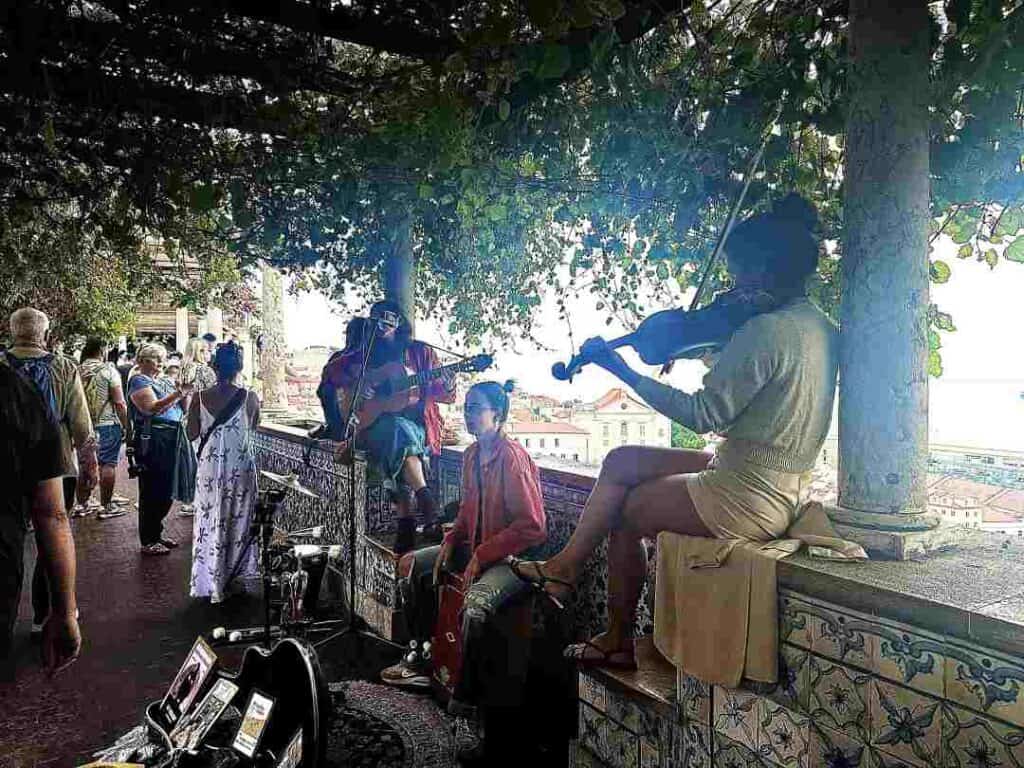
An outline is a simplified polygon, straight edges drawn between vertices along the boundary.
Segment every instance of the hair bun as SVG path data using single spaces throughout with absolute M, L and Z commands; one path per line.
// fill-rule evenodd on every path
M 515 389 L 515 380 L 511 379 L 506 380 L 502 386 L 503 391 L 508 394 L 511 394 Z
M 809 231 L 817 230 L 819 220 L 817 212 L 813 205 L 798 193 L 792 192 L 775 202 L 772 207 L 772 214 L 782 220 L 798 224 Z

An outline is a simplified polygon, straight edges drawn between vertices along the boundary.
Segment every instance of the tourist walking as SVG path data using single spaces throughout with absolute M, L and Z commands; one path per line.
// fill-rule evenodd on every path
M 204 337 L 191 339 L 187 344 L 181 367 L 176 380 L 193 386 L 193 392 L 198 392 L 214 386 L 217 380 L 215 372 L 209 364 L 212 358 L 214 344 L 206 337 L 213 337 L 208 333 Z M 194 515 L 194 504 L 182 504 L 179 508 L 179 515 L 187 517 Z M 190 409 L 190 402 L 186 402 L 184 406 L 187 413 Z
M 127 514 L 127 507 L 114 498 L 117 467 L 121 453 L 121 447 L 128 433 L 128 419 L 127 406 L 120 376 L 114 364 L 106 361 L 108 347 L 100 338 L 89 338 L 82 351 L 80 371 L 87 403 L 97 436 L 100 479 L 100 508 L 97 519 L 109 519 Z M 92 489 L 79 488 L 79 505 L 87 506 Z
M 250 532 L 257 492 L 257 473 L 252 440 L 259 420 L 259 402 L 254 392 L 234 384 L 243 368 L 243 349 L 232 341 L 218 346 L 213 365 L 217 379 L 215 386 L 198 392 L 193 398 L 188 415 L 188 436 L 199 444 L 190 593 L 192 597 L 209 598 L 212 603 L 224 601 L 235 581 L 242 589 L 257 578 L 257 548 Z
M 177 385 L 161 375 L 168 354 L 162 344 L 149 343 L 142 346 L 136 357 L 138 371 L 129 379 L 128 387 L 133 427 L 133 444 L 136 463 L 141 469 L 139 476 L 139 536 L 143 555 L 166 555 L 179 543 L 163 533 L 163 521 L 175 499 L 188 503 L 192 501 L 195 487 L 195 457 L 184 431 L 182 402 L 192 390 L 189 385 Z
M 46 571 L 53 604 L 42 632 L 44 664 L 52 674 L 77 658 L 81 642 L 77 618 L 75 587 L 75 551 L 69 523 L 63 509 L 61 480 L 65 470 L 61 433 L 47 412 L 48 406 L 36 391 L 7 365 L 0 365 L 0 486 L 5 490 L 0 496 L 0 681 L 12 677 L 10 650 L 23 578 L 23 557 L 27 518 L 32 521 L 38 546 L 37 566 Z
M 74 507 L 77 483 L 91 490 L 98 481 L 96 441 L 80 377 L 75 362 L 46 348 L 49 320 L 46 314 L 33 308 L 21 308 L 10 316 L 10 330 L 13 346 L 2 355 L 2 361 L 18 372 L 24 380 L 30 382 L 42 397 L 49 417 L 59 431 L 65 512 L 70 513 Z M 45 566 L 37 561 L 32 582 L 33 634 L 40 634 L 51 607 Z M 89 514 L 87 507 L 76 508 L 77 515 Z

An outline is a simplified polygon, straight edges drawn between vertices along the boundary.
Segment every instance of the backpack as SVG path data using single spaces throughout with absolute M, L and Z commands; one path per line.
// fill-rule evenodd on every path
M 51 421 L 56 425 L 60 425 L 61 419 L 53 378 L 52 363 L 55 357 L 51 352 L 41 357 L 29 358 L 19 358 L 7 352 L 2 352 L 0 358 L 5 362 L 26 381 L 32 384 L 42 396 L 48 407 L 48 411 Z
M 103 363 L 91 364 L 86 363 L 79 368 L 84 392 L 90 416 L 94 425 L 97 423 L 99 417 L 109 398 L 109 392 L 103 396 L 99 395 L 98 380 L 99 375 L 107 365 Z

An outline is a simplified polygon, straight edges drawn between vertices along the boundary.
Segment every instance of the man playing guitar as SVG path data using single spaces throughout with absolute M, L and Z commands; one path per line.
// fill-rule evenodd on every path
M 437 403 L 453 403 L 455 398 L 454 375 L 432 380 L 420 387 L 415 403 L 398 412 L 382 413 L 370 425 L 361 424 L 356 446 L 367 452 L 397 502 L 399 514 L 394 551 L 402 555 L 416 546 L 416 526 L 410 493 L 416 497 L 416 507 L 424 519 L 424 540 L 432 544 L 441 541 L 441 531 L 436 519 L 436 504 L 426 480 L 423 456 L 440 454 L 442 420 Z M 350 392 L 358 379 L 370 326 L 390 314 L 398 319 L 397 324 L 380 323 L 367 367 L 368 371 L 399 361 L 415 375 L 439 367 L 436 352 L 426 344 L 411 338 L 411 325 L 396 302 L 386 300 L 375 303 L 370 309 L 370 321 L 362 323 L 360 339 L 347 339 L 346 349 L 331 358 L 324 370 L 324 379 L 339 390 Z M 371 400 L 376 393 L 371 385 L 363 386 L 362 399 Z

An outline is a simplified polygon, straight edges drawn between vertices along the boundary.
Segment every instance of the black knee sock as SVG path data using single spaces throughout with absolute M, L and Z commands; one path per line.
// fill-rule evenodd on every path
M 431 491 L 428 485 L 415 492 L 418 512 L 422 515 L 425 526 L 430 526 L 435 522 L 436 516 L 436 505 Z

